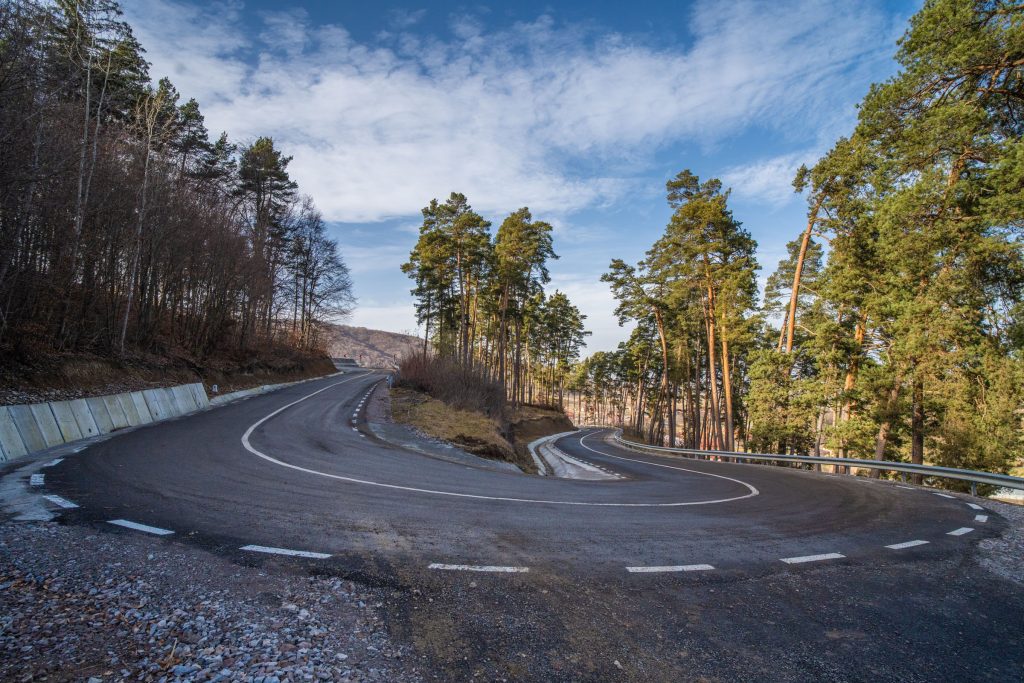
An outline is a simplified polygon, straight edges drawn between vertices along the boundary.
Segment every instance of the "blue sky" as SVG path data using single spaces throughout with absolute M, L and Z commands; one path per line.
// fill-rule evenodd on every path
M 348 323 L 401 332 L 416 332 L 408 281 L 398 269 L 415 242 L 423 205 L 458 190 L 496 227 L 504 215 L 524 205 L 555 226 L 555 250 L 562 258 L 551 265 L 552 287 L 564 290 L 588 317 L 591 350 L 611 349 L 629 334 L 613 318 L 614 301 L 599 278 L 613 257 L 635 262 L 662 232 L 668 216 L 663 183 L 685 167 L 733 187 L 733 212 L 758 241 L 762 282 L 803 226 L 805 205 L 789 186 L 797 166 L 814 161 L 855 124 L 856 105 L 872 83 L 893 75 L 895 43 L 920 2 L 794 0 L 717 2 L 525 2 L 492 4 L 375 2 L 191 2 L 187 0 L 129 0 L 124 9 L 152 64 L 152 77 L 168 76 L 185 97 L 197 97 L 213 135 L 225 130 L 238 142 L 269 134 L 293 160 L 290 172 L 326 215 L 354 276 L 359 306 Z

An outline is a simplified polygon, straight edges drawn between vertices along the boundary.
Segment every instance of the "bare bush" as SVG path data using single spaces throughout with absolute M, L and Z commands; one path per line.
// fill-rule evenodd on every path
M 481 412 L 504 423 L 505 403 L 505 389 L 501 384 L 488 378 L 482 369 L 463 366 L 454 359 L 443 355 L 417 353 L 406 356 L 399 363 L 397 385 L 424 392 L 441 401 L 456 408 Z

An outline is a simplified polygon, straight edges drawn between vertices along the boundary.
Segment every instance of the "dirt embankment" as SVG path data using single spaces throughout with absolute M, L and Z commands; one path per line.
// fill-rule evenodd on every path
M 530 442 L 543 436 L 573 430 L 573 425 L 563 413 L 557 410 L 532 406 L 524 406 L 512 411 L 504 425 L 480 412 L 455 408 L 424 393 L 406 388 L 396 387 L 390 391 L 391 415 L 394 422 L 410 425 L 430 436 L 447 442 L 477 456 L 513 463 L 526 472 L 535 473 L 536 468 L 527 448 Z
M 221 393 L 267 384 L 299 380 L 328 374 L 336 370 L 330 359 L 324 354 L 278 347 L 249 351 L 223 352 L 217 355 L 199 359 L 182 354 L 157 355 L 136 353 L 118 357 L 111 357 L 85 353 L 0 353 L 0 405 L 34 403 L 103 395 L 203 381 L 208 391 L 215 383 Z

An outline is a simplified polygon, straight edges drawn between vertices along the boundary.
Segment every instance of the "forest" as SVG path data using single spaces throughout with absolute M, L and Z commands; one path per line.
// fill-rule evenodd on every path
M 211 139 L 197 101 L 182 98 L 167 78 L 152 84 L 144 52 L 113 0 L 18 1 L 0 3 L 0 237 L 0 348 L 22 355 L 44 350 L 117 356 L 136 350 L 162 352 L 175 348 L 198 357 L 225 349 L 243 350 L 276 344 L 304 350 L 318 346 L 319 324 L 350 309 L 354 303 L 349 273 L 311 198 L 302 195 L 287 171 L 290 160 L 269 136 L 236 144 L 223 133 Z
M 563 292 L 546 293 L 544 287 L 550 280 L 547 262 L 558 258 L 553 249 L 551 224 L 535 219 L 527 207 L 507 215 L 492 237 L 491 224 L 471 208 L 465 195 L 453 191 L 444 203 L 434 199 L 422 210 L 423 221 L 417 242 L 402 270 L 414 281 L 417 320 L 424 328 L 422 357 L 434 354 L 457 363 L 467 377 L 499 384 L 512 404 L 539 403 L 562 406 L 566 380 L 571 365 L 578 359 L 588 333 L 584 327 L 585 317 Z
M 686 169 L 666 184 L 671 220 L 639 264 L 612 261 L 604 277 L 617 299 L 620 322 L 633 325 L 630 339 L 613 352 L 596 353 L 574 366 L 567 384 L 577 421 L 617 424 L 649 442 L 694 448 L 813 454 L 910 461 L 1004 472 L 1020 463 L 1024 450 L 1024 257 L 1024 6 L 1009 3 L 944 0 L 926 3 L 898 44 L 898 75 L 873 86 L 860 105 L 857 126 L 811 167 L 801 167 L 792 184 L 807 202 L 807 217 L 759 297 L 755 241 L 729 208 L 730 191 L 715 179 L 701 179 Z

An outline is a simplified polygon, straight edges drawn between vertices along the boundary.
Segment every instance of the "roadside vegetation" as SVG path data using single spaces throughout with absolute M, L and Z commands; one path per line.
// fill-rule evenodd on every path
M 585 317 L 563 292 L 546 293 L 543 286 L 549 282 L 548 261 L 558 258 L 553 249 L 550 223 L 534 220 L 528 208 L 522 208 L 507 216 L 492 236 L 490 223 L 473 211 L 465 195 L 453 192 L 443 204 L 434 198 L 424 210 L 419 238 L 402 270 L 416 283 L 413 291 L 418 321 L 425 329 L 421 353 L 425 359 L 432 348 L 437 357 L 446 359 L 494 384 L 500 385 L 511 404 L 535 403 L 562 406 L 565 380 L 572 363 L 578 358 L 586 336 Z
M 913 19 L 896 55 L 902 71 L 887 82 L 874 85 L 860 106 L 858 125 L 812 167 L 799 169 L 793 187 L 807 197 L 807 221 L 768 280 L 763 300 L 757 301 L 755 242 L 729 209 L 729 189 L 685 170 L 666 184 L 673 215 L 664 233 L 638 265 L 613 260 L 605 277 L 616 297 L 621 322 L 635 325 L 629 340 L 612 353 L 596 353 L 574 367 L 569 385 L 575 418 L 622 425 L 650 441 L 695 448 L 807 453 L 910 461 L 1005 472 L 1024 455 L 1024 247 L 1024 7 L 1013 3 L 940 0 L 928 3 Z
M 394 417 L 476 454 L 508 460 L 529 473 L 535 468 L 526 446 L 530 440 L 573 428 L 563 411 L 566 378 L 589 333 L 584 328 L 585 317 L 563 292 L 546 293 L 543 286 L 549 282 L 548 261 L 558 258 L 553 249 L 551 224 L 534 219 L 527 207 L 509 214 L 492 236 L 490 223 L 472 209 L 465 195 L 454 192 L 442 203 L 435 199 L 424 209 L 419 238 L 402 270 L 415 282 L 417 321 L 425 327 L 421 348 L 401 359 L 398 375 L 400 390 L 392 394 Z
M 400 363 L 395 387 L 390 392 L 392 419 L 397 422 L 411 425 L 427 435 L 440 439 L 478 456 L 511 462 L 526 472 L 535 472 L 535 465 L 526 447 L 530 441 L 545 435 L 571 430 L 572 424 L 560 408 L 520 404 L 514 406 L 506 400 L 505 389 L 500 382 L 488 377 L 482 368 L 467 368 L 451 357 L 418 353 L 405 357 Z
M 266 136 L 237 145 L 223 133 L 211 139 L 197 101 L 183 99 L 167 78 L 152 84 L 143 51 L 112 0 L 62 2 L 24 1 L 0 4 L 0 132 L 0 353 L 7 368 L 31 368 L 59 362 L 77 354 L 156 372 L 162 358 L 176 358 L 193 371 L 227 365 L 240 370 L 283 354 L 322 358 L 321 322 L 353 306 L 349 273 L 312 200 L 302 195 L 288 173 L 289 158 Z M 4 380 L 28 385 L 46 378 L 15 373 Z

